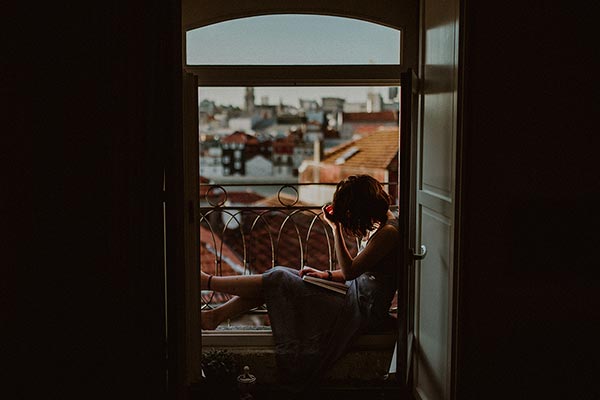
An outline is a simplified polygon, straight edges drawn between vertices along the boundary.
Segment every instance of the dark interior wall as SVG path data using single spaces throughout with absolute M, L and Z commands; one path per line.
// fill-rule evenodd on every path
M 3 209 L 18 228 L 7 264 L 18 265 L 19 337 L 8 343 L 18 350 L 18 397 L 68 398 L 75 394 L 87 398 L 164 398 L 164 382 L 160 191 L 163 164 L 169 153 L 173 122 L 172 83 L 180 67 L 174 64 L 179 25 L 173 2 L 131 2 L 72 3 L 69 8 L 47 3 L 6 12 L 12 34 L 3 59 L 16 68 L 3 76 L 3 88 L 10 98 L 3 135 L 18 139 L 5 172 L 14 179 L 5 194 Z M 594 308 L 597 297 L 598 197 L 595 74 L 593 32 L 588 16 L 598 14 L 580 4 L 551 5 L 538 2 L 503 2 L 496 7 L 469 0 L 465 8 L 464 149 L 460 263 L 461 283 L 457 391 L 460 399 L 502 397 L 507 394 L 535 398 L 541 392 L 565 398 L 567 393 L 596 394 L 598 306 Z
M 461 289 L 459 315 L 458 380 L 458 399 L 505 398 L 600 398 L 596 374 L 600 367 L 598 355 L 599 287 L 598 272 L 600 243 L 598 206 L 600 198 L 597 161 L 599 145 L 597 119 L 598 96 L 594 79 L 599 66 L 591 57 L 597 52 L 590 15 L 599 15 L 583 4 L 508 1 L 493 6 L 488 2 L 466 1 L 464 9 L 464 86 L 462 202 L 460 264 Z
M 19 316 L 23 324 L 16 346 L 22 351 L 18 361 L 24 364 L 17 389 L 19 398 L 72 398 L 166 398 L 163 275 L 162 186 L 164 164 L 169 156 L 176 124 L 175 76 L 179 76 L 180 26 L 177 1 L 108 1 L 71 4 L 42 4 L 17 10 L 8 19 L 14 22 L 10 60 L 21 79 L 13 87 L 15 96 L 10 106 L 12 126 L 19 130 L 3 133 L 26 138 L 19 149 L 24 149 L 11 169 L 20 179 L 33 178 L 14 202 L 22 222 L 32 222 L 18 242 L 19 262 Z

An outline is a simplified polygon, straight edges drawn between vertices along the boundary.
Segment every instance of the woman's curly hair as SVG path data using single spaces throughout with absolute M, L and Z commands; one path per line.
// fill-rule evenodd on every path
M 364 236 L 378 224 L 384 224 L 387 220 L 387 213 L 390 203 L 390 197 L 379 182 L 369 175 L 354 175 L 348 177 L 337 184 L 333 199 L 333 219 L 340 223 L 346 234 L 358 237 Z

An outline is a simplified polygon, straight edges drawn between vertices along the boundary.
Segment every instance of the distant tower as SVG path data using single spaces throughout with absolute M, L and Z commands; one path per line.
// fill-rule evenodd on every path
M 254 99 L 255 101 L 254 92 L 254 88 L 252 87 L 246 87 L 245 94 L 245 110 L 248 114 L 252 114 L 254 111 L 254 105 L 255 107 Z

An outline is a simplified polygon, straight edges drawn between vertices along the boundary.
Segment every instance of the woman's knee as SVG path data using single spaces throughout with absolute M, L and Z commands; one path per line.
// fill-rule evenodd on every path
M 285 279 L 291 275 L 298 274 L 298 272 L 291 268 L 283 266 L 276 266 L 264 272 L 263 277 L 269 280 L 277 281 L 281 281 Z

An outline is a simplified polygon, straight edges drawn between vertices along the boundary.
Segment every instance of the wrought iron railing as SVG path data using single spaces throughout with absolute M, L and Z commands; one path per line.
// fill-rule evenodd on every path
M 234 184 L 201 184 L 200 214 L 201 266 L 204 271 L 218 276 L 228 275 L 261 273 L 274 266 L 281 265 L 299 269 L 305 266 L 333 270 L 337 268 L 332 233 L 329 226 L 322 218 L 322 204 L 312 204 L 302 198 L 301 193 L 305 187 L 319 187 L 332 194 L 335 189 L 335 183 L 292 183 L 286 184 L 262 183 Z M 229 295 L 208 291 L 202 291 L 202 309 L 213 307 L 229 299 Z M 243 187 L 263 190 L 268 188 L 273 195 L 264 197 L 248 192 L 226 191 L 232 187 Z M 266 309 L 262 306 L 255 310 L 254 314 L 262 314 L 262 322 L 254 321 L 254 325 L 269 324 L 265 313 Z M 355 251 L 359 243 L 356 239 L 345 238 L 347 245 L 351 251 Z M 388 187 L 393 187 L 398 184 L 385 182 Z M 393 212 L 398 207 L 392 207 Z

